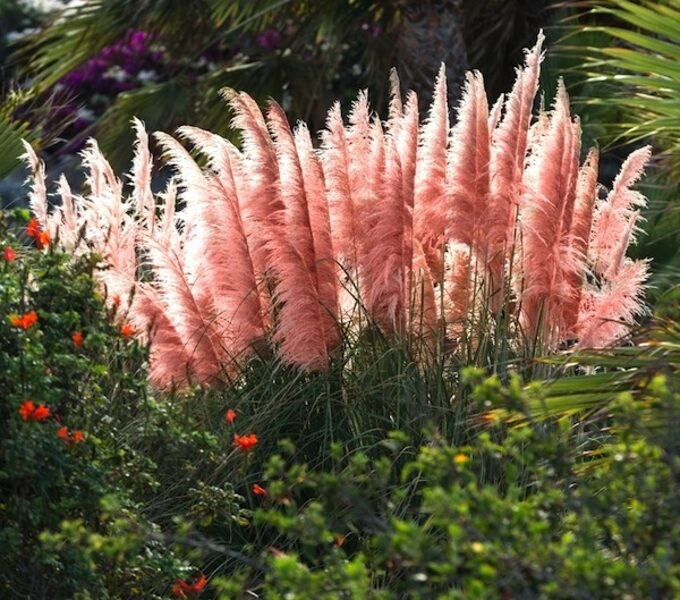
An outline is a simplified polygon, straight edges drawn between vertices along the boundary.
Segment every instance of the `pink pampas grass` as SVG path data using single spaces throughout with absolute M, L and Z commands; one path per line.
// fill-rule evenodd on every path
M 151 190 L 152 158 L 142 123 L 134 121 L 137 139 L 131 175 L 132 193 L 128 196 L 93 140 L 83 153 L 88 191 L 74 197 L 64 179 L 58 184 L 63 205 L 49 214 L 42 165 L 28 148 L 34 182 L 30 201 L 36 217 L 61 234 L 60 245 L 70 251 L 96 251 L 109 263 L 95 275 L 109 294 L 125 298 L 122 309 L 150 346 L 153 383 L 164 388 L 195 383 L 213 385 L 232 378 L 270 342 L 281 361 L 307 371 L 327 370 L 341 342 L 341 330 L 353 332 L 369 320 L 388 337 L 400 338 L 421 359 L 426 351 L 460 353 L 503 341 L 509 348 L 551 351 L 562 344 L 584 347 L 614 343 L 644 310 L 641 297 L 648 264 L 626 258 L 627 247 L 633 242 L 644 197 L 632 189 L 650 156 L 649 147 L 638 150 L 627 159 L 606 200 L 597 200 L 597 153 L 592 151 L 579 169 L 581 125 L 571 116 L 567 94 L 561 83 L 553 109 L 532 118 L 544 41 L 541 33 L 511 91 L 490 109 L 480 74 L 468 74 L 454 129 L 450 129 L 444 76 L 440 72 L 427 122 L 419 124 L 417 98 L 410 92 L 403 102 L 396 73 L 391 78 L 392 95 L 385 124 L 371 113 L 365 91 L 359 94 L 345 124 L 338 104 L 331 107 L 318 150 L 304 124 L 292 130 L 282 109 L 273 103 L 265 118 L 252 97 L 232 90 L 226 93 L 241 140 L 241 150 L 215 134 L 188 126 L 179 130 L 208 160 L 201 166 L 173 137 L 157 135 L 175 173 L 158 203 Z

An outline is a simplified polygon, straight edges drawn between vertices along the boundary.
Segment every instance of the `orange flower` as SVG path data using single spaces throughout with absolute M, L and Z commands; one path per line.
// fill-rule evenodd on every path
M 50 409 L 43 404 L 40 404 L 35 410 L 32 415 L 32 419 L 36 421 L 45 421 L 50 417 L 51 413 Z
M 36 218 L 32 218 L 26 228 L 26 235 L 34 239 L 34 242 L 37 249 L 42 249 L 48 246 L 50 242 L 50 237 L 48 231 L 43 231 L 38 220 Z
M 74 445 L 83 442 L 85 438 L 83 431 L 77 430 L 73 431 L 70 435 L 67 426 L 63 426 L 58 429 L 56 433 L 59 438 L 63 440 L 66 444 L 70 445 Z
M 264 488 L 258 484 L 257 485 L 256 483 L 252 485 L 251 490 L 254 495 L 263 496 L 268 496 L 268 491 Z
M 3 257 L 6 262 L 12 262 L 16 260 L 17 256 L 17 255 L 16 251 L 12 248 L 8 246 L 4 248 L 3 253 Z
M 40 224 L 36 218 L 32 218 L 29 222 L 26 228 L 26 234 L 28 237 L 35 238 L 38 236 L 41 230 Z
M 46 231 L 41 231 L 35 241 L 36 249 L 41 250 L 49 246 L 50 242 L 50 234 Z
M 126 339 L 127 339 L 131 338 L 134 333 L 134 328 L 128 323 L 124 323 L 120 328 L 120 332 L 122 336 Z
M 238 435 L 234 435 L 233 444 L 234 446 L 239 448 L 242 452 L 247 453 L 251 451 L 254 446 L 258 443 L 258 438 L 256 434 L 252 433 L 247 435 L 242 436 Z
M 44 421 L 50 417 L 51 413 L 50 409 L 43 404 L 41 404 L 36 407 L 32 401 L 26 400 L 21 405 L 18 411 L 23 421 Z
M 192 584 L 192 591 L 195 593 L 199 593 L 203 592 L 208 582 L 208 580 L 205 575 L 201 574 L 199 578 Z
M 171 586 L 171 593 L 180 598 L 185 598 L 190 595 L 199 594 L 203 592 L 208 582 L 207 577 L 202 574 L 192 583 L 182 580 L 178 580 Z
M 190 585 L 185 582 L 181 580 L 177 580 L 172 586 L 171 589 L 171 593 L 177 597 L 182 598 L 186 598 L 187 594 L 191 593 Z
M 10 316 L 10 321 L 12 326 L 26 330 L 30 328 L 37 323 L 38 319 L 38 315 L 35 311 L 31 311 L 21 316 L 15 314 Z
M 117 294 L 113 296 L 112 300 L 112 304 L 116 307 L 120 306 L 121 302 L 121 299 L 119 295 Z
M 77 347 L 81 347 L 83 342 L 83 336 L 81 332 L 80 331 L 76 331 L 72 334 L 71 338 L 73 342 L 73 344 Z
M 225 414 L 225 419 L 227 423 L 232 424 L 237 416 L 235 411 L 232 409 L 228 409 Z
M 22 403 L 18 411 L 23 421 L 29 421 L 35 411 L 35 406 L 33 402 L 29 400 Z

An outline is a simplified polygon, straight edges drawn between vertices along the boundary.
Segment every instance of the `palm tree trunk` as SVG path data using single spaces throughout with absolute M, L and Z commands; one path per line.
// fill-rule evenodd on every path
M 468 59 L 463 34 L 464 13 L 462 0 L 398 0 L 396 8 L 401 12 L 402 17 L 396 45 L 396 65 L 404 90 L 412 89 L 417 92 L 421 105 L 421 111 L 425 111 L 429 105 L 436 77 L 442 63 L 445 64 L 448 84 L 449 106 L 453 107 L 464 79 L 465 72 L 468 68 Z

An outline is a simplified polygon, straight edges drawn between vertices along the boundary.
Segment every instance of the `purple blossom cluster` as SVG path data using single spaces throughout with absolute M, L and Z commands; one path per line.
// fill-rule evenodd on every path
M 119 93 L 135 89 L 149 82 L 162 78 L 167 66 L 167 61 L 164 52 L 155 46 L 153 36 L 145 31 L 129 30 L 121 40 L 100 50 L 96 56 L 64 76 L 56 87 L 58 105 L 51 115 L 57 122 L 70 121 L 69 125 L 63 135 L 72 141 L 63 150 L 70 153 L 79 151 L 83 145 L 85 137 L 83 133 L 111 104 Z
M 60 83 L 76 93 L 96 93 L 106 95 L 112 95 L 138 87 L 147 80 L 155 78 L 159 69 L 163 67 L 164 57 L 164 52 L 152 49 L 152 36 L 146 32 L 142 31 L 128 30 L 124 38 L 112 45 L 105 47 L 93 58 L 64 77 Z

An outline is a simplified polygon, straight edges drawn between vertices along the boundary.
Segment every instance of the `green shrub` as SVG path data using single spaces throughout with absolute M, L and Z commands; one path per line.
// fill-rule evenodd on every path
M 0 386 L 0 553 L 0 596 L 69 598 L 154 597 L 182 566 L 163 545 L 149 541 L 148 534 L 154 527 L 141 515 L 141 507 L 130 493 L 145 485 L 155 490 L 152 465 L 140 454 L 129 454 L 121 431 L 146 407 L 145 349 L 123 338 L 106 311 L 92 276 L 97 257 L 84 257 L 73 261 L 49 248 L 41 251 L 21 245 L 22 241 L 5 230 L 20 231 L 27 217 L 20 211 L 12 216 L 3 215 L 0 225 Z

